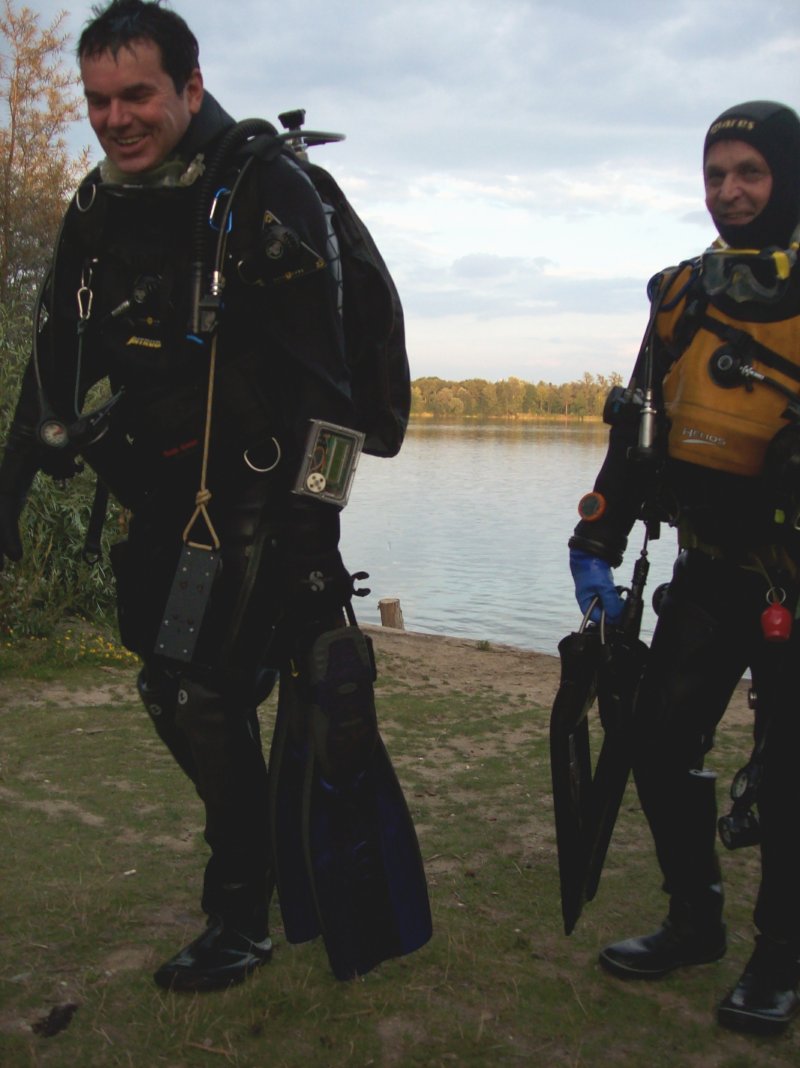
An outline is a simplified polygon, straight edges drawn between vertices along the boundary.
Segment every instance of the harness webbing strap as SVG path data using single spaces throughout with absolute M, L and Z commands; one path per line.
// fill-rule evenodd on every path
M 722 340 L 728 342 L 745 355 L 756 358 L 765 365 L 800 383 L 800 367 L 757 341 L 744 331 L 735 328 L 707 314 L 701 320 L 701 327 L 713 333 Z

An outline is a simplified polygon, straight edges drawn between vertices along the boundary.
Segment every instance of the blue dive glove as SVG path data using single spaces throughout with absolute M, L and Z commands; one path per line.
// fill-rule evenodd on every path
M 605 610 L 608 623 L 617 623 L 621 620 L 625 604 L 616 589 L 609 563 L 601 558 L 577 549 L 570 549 L 570 567 L 575 584 L 576 598 L 582 612 L 586 613 L 593 599 L 598 597 L 600 603 L 591 611 L 590 620 L 596 623 L 600 621 L 601 609 Z

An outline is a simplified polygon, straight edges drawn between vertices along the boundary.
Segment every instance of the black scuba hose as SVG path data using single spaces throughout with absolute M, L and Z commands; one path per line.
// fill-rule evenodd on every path
M 224 133 L 212 157 L 207 161 L 206 168 L 200 184 L 192 236 L 192 280 L 191 327 L 192 333 L 200 333 L 200 308 L 209 267 L 209 214 L 223 172 L 235 150 L 257 134 L 268 133 L 277 136 L 277 131 L 268 121 L 261 119 L 248 119 L 237 123 Z

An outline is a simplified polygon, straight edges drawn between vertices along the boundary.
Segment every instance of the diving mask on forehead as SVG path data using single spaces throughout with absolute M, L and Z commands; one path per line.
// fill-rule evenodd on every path
M 723 294 L 737 302 L 757 301 L 770 302 L 779 299 L 785 291 L 790 274 L 796 263 L 800 240 L 793 240 L 788 249 L 735 249 L 727 247 L 709 249 L 702 257 L 702 281 L 705 292 L 710 296 Z M 796 230 L 793 238 L 800 237 Z

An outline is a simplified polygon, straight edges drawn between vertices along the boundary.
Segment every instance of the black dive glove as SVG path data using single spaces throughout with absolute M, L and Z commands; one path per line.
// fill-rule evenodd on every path
M 19 530 L 19 519 L 23 502 L 15 495 L 0 492 L 0 572 L 3 568 L 6 556 L 10 561 L 19 561 L 22 556 L 22 547 Z
M 6 557 L 11 561 L 19 561 L 22 557 L 22 546 L 19 529 L 19 518 L 23 508 L 27 494 L 37 469 L 36 462 L 24 452 L 14 447 L 10 438 L 0 468 L 0 571 Z

